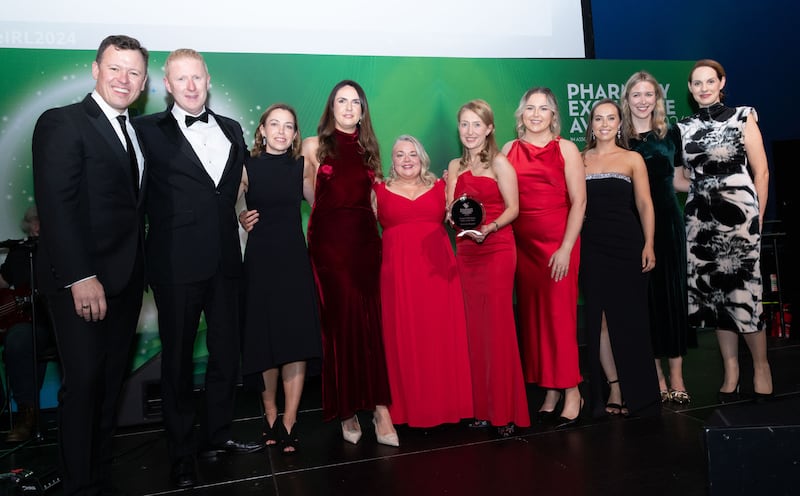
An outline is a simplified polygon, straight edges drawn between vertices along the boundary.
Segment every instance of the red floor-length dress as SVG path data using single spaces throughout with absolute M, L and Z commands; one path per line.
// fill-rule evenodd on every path
M 383 332 L 392 403 L 389 409 L 394 423 L 418 427 L 430 427 L 445 423 L 454 423 L 473 416 L 471 379 L 462 287 L 450 239 L 443 224 L 445 213 L 445 185 L 439 179 L 430 190 L 413 200 L 389 191 L 384 182 L 375 186 L 378 209 L 378 219 L 382 227 L 383 251 L 381 274 L 381 296 L 383 316 Z
M 364 162 L 357 135 L 336 131 L 337 144 L 334 158 L 326 157 L 318 168 L 314 204 L 309 222 L 308 241 L 313 270 L 318 286 L 323 351 L 322 387 L 323 419 L 349 419 L 359 410 L 374 410 L 376 405 L 389 405 L 390 397 L 381 326 L 380 285 L 381 241 L 371 203 L 371 194 L 374 175 Z
M 469 342 L 473 389 L 474 415 L 477 420 L 488 420 L 493 426 L 503 426 L 511 422 L 521 427 L 530 426 L 530 420 L 517 340 L 513 306 L 514 273 L 516 262 L 516 251 L 512 226 L 505 226 L 498 231 L 488 235 L 483 243 L 479 244 L 467 237 L 457 238 L 457 260 L 463 288 Z M 485 223 L 490 223 L 500 215 L 506 207 L 496 181 L 489 177 L 473 176 L 470 170 L 458 176 L 455 191 L 455 198 L 467 194 L 483 203 L 486 215 Z
M 514 141 L 507 156 L 517 172 L 520 212 L 513 224 L 517 249 L 516 293 L 525 380 L 545 388 L 561 389 L 574 387 L 581 382 L 577 336 L 578 279 L 580 258 L 580 237 L 571 250 L 569 270 L 565 278 L 555 283 L 550 274 L 549 259 L 561 244 L 565 232 L 569 210 L 571 206 L 565 178 L 565 163 L 557 137 L 542 148 L 521 140 Z

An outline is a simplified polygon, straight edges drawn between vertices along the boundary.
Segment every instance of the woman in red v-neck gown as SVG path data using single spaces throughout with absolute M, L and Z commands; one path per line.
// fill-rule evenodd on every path
M 391 172 L 387 182 L 374 185 L 378 219 L 383 229 L 382 238 L 381 295 L 385 352 L 392 400 L 389 410 L 395 424 L 407 424 L 412 427 L 430 427 L 445 423 L 454 423 L 473 416 L 471 380 L 462 288 L 450 239 L 443 224 L 445 213 L 445 183 L 428 171 L 430 161 L 422 146 L 414 137 L 400 136 L 393 147 Z

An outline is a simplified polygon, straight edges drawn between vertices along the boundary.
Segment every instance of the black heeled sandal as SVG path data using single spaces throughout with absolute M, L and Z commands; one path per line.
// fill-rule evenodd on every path
M 297 423 L 293 424 L 292 428 L 288 433 L 282 422 L 280 422 L 278 428 L 280 431 L 280 445 L 282 454 L 287 455 L 295 454 L 299 448 L 299 439 L 297 435 Z
M 739 385 L 737 384 L 736 388 L 732 392 L 728 392 L 718 391 L 718 401 L 722 404 L 735 402 L 740 400 Z
M 608 415 L 612 416 L 623 415 L 623 409 L 625 408 L 624 404 L 608 402 L 605 407 L 605 410 Z M 609 387 L 613 384 L 619 383 L 619 379 L 611 381 L 606 381 Z
M 278 434 L 276 430 L 275 424 L 280 420 L 277 416 L 274 424 L 270 426 L 266 416 L 264 414 L 263 421 L 264 419 L 261 438 L 262 444 L 268 447 L 274 446 L 278 444 Z

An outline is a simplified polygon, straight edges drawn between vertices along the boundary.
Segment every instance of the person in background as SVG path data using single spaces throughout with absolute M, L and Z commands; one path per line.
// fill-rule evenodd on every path
M 393 422 L 413 427 L 430 427 L 473 417 L 471 377 L 462 287 L 450 239 L 443 224 L 446 209 L 445 183 L 430 172 L 430 159 L 421 143 L 411 135 L 402 135 L 394 142 L 391 159 L 392 164 L 387 181 L 374 184 L 376 213 L 382 229 L 381 296 L 384 340 L 392 401 L 389 409 Z
M 707 58 L 696 62 L 688 77 L 688 88 L 699 109 L 697 113 L 680 121 L 678 125 L 682 139 L 683 175 L 690 180 L 685 208 L 688 268 L 688 322 L 693 327 L 715 328 L 724 367 L 724 378 L 718 394 L 721 403 L 739 400 L 739 373 L 738 346 L 739 336 L 743 337 L 753 359 L 755 395 L 757 399 L 769 398 L 773 393 L 772 377 L 767 355 L 766 335 L 762 327 L 762 280 L 760 268 L 761 233 L 767 201 L 769 176 L 767 160 L 756 112 L 751 106 L 729 107 L 723 103 L 726 78 L 724 69 L 719 62 Z
M 624 88 L 621 100 L 623 126 L 622 130 L 631 149 L 641 154 L 647 168 L 655 218 L 654 249 L 657 264 L 649 274 L 648 295 L 650 331 L 662 403 L 669 401 L 682 405 L 689 403 L 691 399 L 684 382 L 682 363 L 688 347 L 697 347 L 696 330 L 688 325 L 687 318 L 686 237 L 682 211 L 673 185 L 685 182 L 680 169 L 680 136 L 677 128 L 667 123 L 663 89 L 652 75 L 645 71 L 639 71 L 630 76 Z M 668 360 L 669 386 L 661 365 L 662 358 Z
M 308 244 L 313 270 L 318 286 L 323 349 L 322 390 L 323 417 L 326 421 L 340 419 L 343 439 L 356 445 L 363 434 L 357 415 L 358 410 L 371 410 L 377 441 L 383 445 L 398 446 L 399 440 L 387 407 L 391 401 L 382 334 L 380 289 L 381 241 L 371 200 L 372 185 L 383 176 L 379 146 L 372 125 L 371 116 L 365 92 L 359 84 L 351 80 L 343 80 L 335 85 L 329 95 L 315 135 L 303 140 L 303 156 L 314 166 L 316 177 L 314 203 L 308 225 Z
M 313 166 L 301 156 L 301 136 L 295 111 L 290 105 L 272 104 L 261 116 L 250 155 L 243 170 L 242 185 L 248 209 L 240 214 L 240 219 L 248 234 L 244 257 L 244 320 L 242 372 L 245 382 L 252 381 L 261 392 L 265 424 L 261 441 L 267 446 L 279 444 L 282 453 L 289 454 L 299 450 L 296 422 L 309 360 L 318 360 L 321 355 L 320 330 L 316 294 L 301 218 L 301 203 L 303 199 L 313 205 Z M 286 410 L 279 422 L 276 398 L 279 375 L 282 379 Z
M 194 457 L 199 445 L 203 457 L 212 458 L 221 453 L 250 453 L 265 448 L 260 442 L 234 440 L 232 429 L 233 408 L 240 363 L 240 292 L 242 261 L 235 204 L 237 200 L 247 150 L 239 122 L 214 113 L 206 107 L 210 78 L 203 56 L 193 49 L 178 49 L 169 54 L 164 66 L 164 85 L 174 101 L 165 111 L 137 118 L 135 123 L 142 142 L 149 170 L 149 189 L 145 202 L 149 225 L 147 240 L 148 279 L 158 311 L 159 334 L 162 346 L 161 375 L 162 407 L 170 459 L 172 482 L 179 487 L 190 487 L 197 481 Z M 201 314 L 205 315 L 208 356 L 205 378 L 205 413 L 201 440 L 196 443 L 194 435 L 195 411 L 193 371 L 193 352 Z
M 650 338 L 647 299 L 648 274 L 656 264 L 654 249 L 654 217 L 647 170 L 641 155 L 626 149 L 622 129 L 621 108 L 611 99 L 602 99 L 591 108 L 583 155 L 586 176 L 587 206 L 582 231 L 581 271 L 580 276 L 583 293 L 593 416 L 628 414 L 643 416 L 659 413 L 661 404 Z M 610 387 L 607 397 L 604 386 L 603 376 Z
M 511 224 L 518 215 L 518 199 L 517 178 L 513 167 L 498 149 L 495 139 L 494 117 L 491 107 L 484 100 L 472 100 L 461 107 L 457 113 L 458 130 L 463 149 L 462 156 L 450 161 L 447 171 L 447 205 L 451 206 L 456 198 L 466 195 L 483 204 L 485 214 L 483 224 L 470 233 L 457 237 L 456 256 L 463 289 L 472 378 L 475 427 L 494 426 L 501 438 L 515 435 L 516 427 L 529 427 L 530 420 L 517 340 L 513 306 L 514 275 L 516 264 L 516 249 Z
M 113 35 L 102 40 L 91 68 L 95 90 L 81 102 L 43 112 L 35 126 L 32 141 L 34 187 L 41 228 L 37 252 L 37 282 L 49 305 L 62 371 L 58 413 L 58 446 L 63 495 L 112 492 L 112 443 L 118 396 L 130 366 L 131 351 L 143 298 L 144 282 L 144 212 L 142 199 L 146 189 L 146 170 L 136 133 L 130 123 L 128 108 L 136 101 L 146 85 L 149 53 L 138 40 L 124 35 Z
M 37 294 L 31 295 L 32 288 L 36 293 L 36 285 L 31 286 L 31 262 L 36 263 L 36 250 L 40 228 L 36 205 L 27 208 L 20 226 L 27 238 L 14 246 L 8 247 L 8 253 L 0 269 L 0 289 L 14 289 L 9 294 L 9 299 L 2 298 L 2 322 L 10 323 L 4 334 L 3 358 L 5 365 L 6 383 L 17 406 L 18 415 L 11 430 L 6 437 L 6 442 L 12 443 L 27 441 L 35 431 L 38 412 L 35 411 L 35 398 L 42 386 L 46 371 L 46 363 L 34 357 L 33 334 L 33 319 L 36 323 L 36 350 L 38 355 L 49 347 L 53 341 L 51 324 L 46 300 Z M 36 314 L 34 320 L 30 306 L 31 297 L 36 298 L 34 304 Z M 34 383 L 33 366 L 37 366 L 36 375 L 39 384 Z M 17 300 L 23 302 L 21 307 L 17 304 Z
M 581 396 L 578 386 L 582 379 L 580 374 L 577 337 L 578 277 L 580 254 L 580 234 L 586 203 L 586 184 L 580 152 L 573 142 L 560 138 L 560 114 L 555 96 L 549 88 L 537 87 L 525 92 L 515 113 L 518 139 L 506 144 L 502 150 L 516 170 L 520 194 L 520 214 L 513 223 L 517 250 L 516 293 L 523 361 L 526 382 L 535 383 L 547 390 L 544 401 L 538 412 L 536 421 L 542 423 L 557 419 L 557 425 L 565 428 L 578 422 L 581 405 Z M 560 412 L 555 409 L 563 396 L 564 402 Z

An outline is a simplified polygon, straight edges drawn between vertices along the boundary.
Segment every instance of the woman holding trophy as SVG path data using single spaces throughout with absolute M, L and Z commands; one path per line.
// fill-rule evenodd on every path
M 511 222 L 518 216 L 518 194 L 516 174 L 513 167 L 497 147 L 494 132 L 494 116 L 490 107 L 484 100 L 472 100 L 461 107 L 458 113 L 458 129 L 463 148 L 462 156 L 449 162 L 447 180 L 447 198 L 450 220 L 458 231 L 456 257 L 463 287 L 472 377 L 475 427 L 494 426 L 501 437 L 513 436 L 516 427 L 530 426 L 526 394 L 517 342 L 513 306 L 514 275 L 516 263 L 516 250 Z

